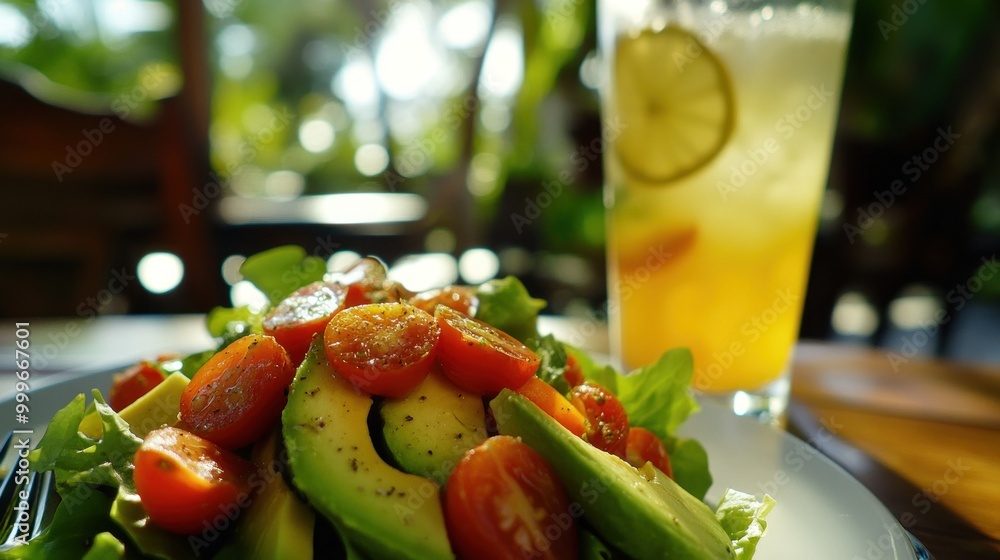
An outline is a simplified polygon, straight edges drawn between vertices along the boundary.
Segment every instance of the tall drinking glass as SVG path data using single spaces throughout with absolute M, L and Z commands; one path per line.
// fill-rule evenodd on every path
M 605 196 L 608 209 L 609 303 L 614 351 L 625 367 L 635 367 L 656 359 L 666 348 L 689 347 L 694 357 L 694 388 L 726 399 L 736 412 L 772 420 L 782 417 L 787 401 L 791 354 L 797 335 L 821 200 L 827 178 L 854 0 L 789 1 L 785 0 L 599 0 L 599 44 L 605 77 L 602 93 L 606 171 Z

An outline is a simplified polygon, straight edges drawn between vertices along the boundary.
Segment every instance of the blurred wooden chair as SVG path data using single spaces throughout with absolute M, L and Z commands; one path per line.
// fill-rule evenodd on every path
M 184 304 L 171 310 L 205 310 L 218 301 L 218 289 L 211 280 L 219 276 L 213 251 L 209 213 L 181 214 L 179 206 L 191 203 L 195 193 L 209 178 L 208 137 L 209 83 L 201 4 L 180 2 L 177 31 L 184 86 L 176 96 L 160 101 L 157 115 L 147 124 L 135 124 L 121 119 L 109 108 L 108 114 L 85 114 L 46 104 L 11 82 L 0 82 L 0 179 L 4 203 L 0 205 L 0 278 L 0 315 L 15 316 L 89 315 L 90 301 L 118 287 L 113 275 L 124 270 L 124 277 L 135 276 L 136 261 L 147 251 L 164 250 L 178 254 L 185 264 L 185 280 L 168 299 Z M 121 290 L 132 302 L 148 297 L 136 281 L 131 281 Z

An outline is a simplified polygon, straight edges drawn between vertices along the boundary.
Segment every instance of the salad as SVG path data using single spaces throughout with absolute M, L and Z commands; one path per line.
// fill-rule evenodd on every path
M 676 436 L 677 427 L 699 407 L 689 390 L 692 373 L 690 352 L 672 349 L 655 362 L 625 376 L 535 328 L 543 305 L 514 277 L 414 294 L 389 278 L 381 262 L 369 256 L 343 272 L 327 273 L 323 261 L 287 245 L 248 258 L 241 270 L 272 302 L 264 309 L 216 308 L 207 315 L 207 326 L 219 347 L 189 356 L 163 356 L 135 365 L 114 378 L 106 400 L 99 389 L 79 395 L 56 415 L 30 458 L 33 471 L 53 471 L 60 501 L 50 526 L 33 540 L 0 553 L 0 558 L 41 559 L 278 559 L 291 558 L 404 559 L 615 559 L 622 558 L 751 559 L 774 501 L 729 489 L 716 505 L 702 501 L 712 483 L 705 451 L 697 441 Z

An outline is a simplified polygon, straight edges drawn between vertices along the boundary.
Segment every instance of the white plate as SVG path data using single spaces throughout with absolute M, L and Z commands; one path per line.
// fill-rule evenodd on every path
M 715 482 L 708 495 L 708 501 L 715 504 L 728 487 L 757 494 L 769 493 L 779 502 L 768 518 L 768 529 L 754 558 L 761 560 L 869 560 L 919 560 L 903 528 L 871 493 L 841 468 L 803 442 L 783 432 L 734 415 L 713 402 L 702 402 L 703 410 L 687 421 L 682 430 L 684 436 L 697 438 L 707 449 Z M 30 422 L 26 425 L 15 424 L 14 401 L 10 398 L 0 401 L 0 424 L 6 432 L 12 429 L 34 429 L 33 445 L 41 438 L 46 423 L 77 394 L 99 388 L 106 395 L 113 371 L 86 374 L 69 372 L 34 381 L 30 394 Z
M 754 560 L 876 560 L 918 560 L 917 556 L 904 529 L 884 506 L 857 480 L 806 443 L 784 432 L 735 415 L 714 402 L 702 401 L 702 411 L 689 419 L 682 428 L 682 435 L 696 438 L 706 447 L 714 483 L 707 496 L 709 503 L 716 503 L 728 487 L 759 495 L 766 492 L 776 499 L 777 505 L 767 519 L 767 533 L 760 543 Z

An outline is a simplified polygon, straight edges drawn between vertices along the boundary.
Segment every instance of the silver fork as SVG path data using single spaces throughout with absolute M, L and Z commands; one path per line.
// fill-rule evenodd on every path
M 24 543 L 40 534 L 51 521 L 58 501 L 58 496 L 55 490 L 55 482 L 52 470 L 41 473 L 18 468 L 19 448 L 15 447 L 16 443 L 16 435 L 12 433 L 6 436 L 0 449 L 0 472 L 3 476 L 0 486 L 0 536 L 3 540 L 0 546 L 0 551 L 4 551 Z

